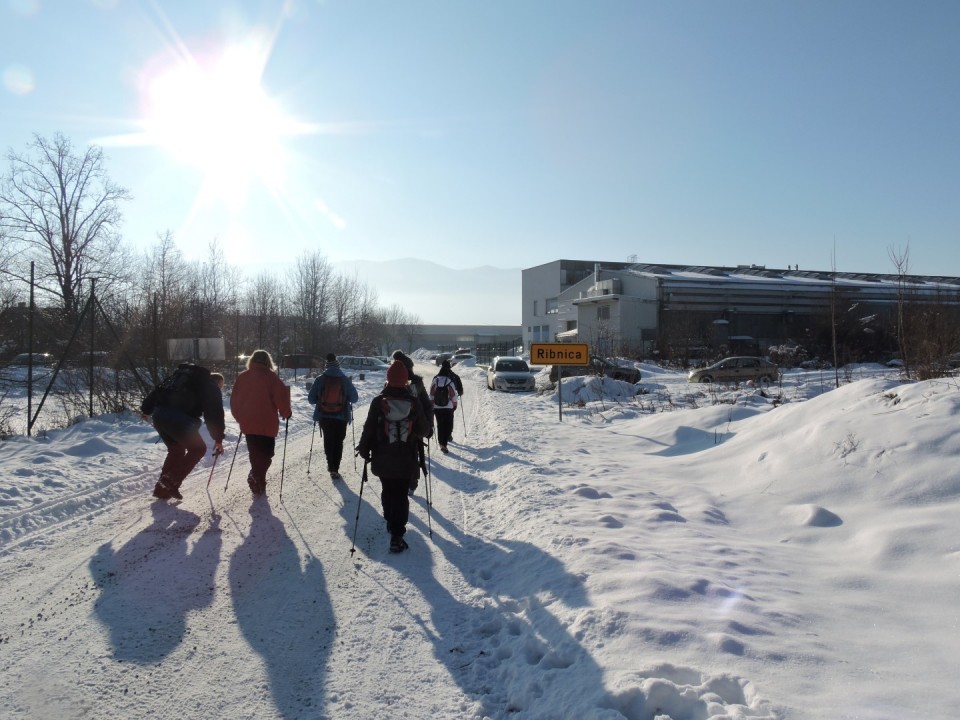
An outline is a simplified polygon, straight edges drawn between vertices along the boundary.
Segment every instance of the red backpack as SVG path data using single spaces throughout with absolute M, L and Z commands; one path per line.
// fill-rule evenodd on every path
M 346 404 L 346 397 L 342 378 L 334 376 L 326 376 L 324 379 L 324 384 L 321 396 L 318 400 L 318 407 L 321 413 L 327 415 L 337 415 L 342 412 Z

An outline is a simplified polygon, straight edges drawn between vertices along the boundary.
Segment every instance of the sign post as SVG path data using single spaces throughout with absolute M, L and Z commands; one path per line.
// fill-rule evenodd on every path
M 589 344 L 585 343 L 530 343 L 530 360 L 533 365 L 553 365 L 557 371 L 559 418 L 562 423 L 562 366 L 585 366 L 590 364 Z

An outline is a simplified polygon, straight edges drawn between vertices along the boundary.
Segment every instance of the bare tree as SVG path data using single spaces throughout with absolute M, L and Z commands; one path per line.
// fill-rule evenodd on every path
M 910 358 L 906 341 L 905 310 L 907 302 L 906 294 L 909 269 L 909 242 L 906 247 L 898 249 L 888 248 L 888 256 L 896 269 L 897 279 L 897 310 L 896 335 L 905 374 L 909 378 L 911 374 Z
M 380 335 L 378 342 L 381 348 L 387 353 L 397 348 L 412 350 L 412 343 L 418 333 L 421 322 L 418 315 L 406 312 L 399 304 L 394 304 L 389 307 L 380 311 Z
M 341 274 L 336 277 L 332 287 L 331 302 L 331 312 L 336 344 L 353 343 L 357 340 L 349 336 L 348 330 L 355 324 L 356 309 L 359 307 L 362 290 L 361 284 L 355 275 L 351 278 Z
M 330 311 L 331 296 L 333 291 L 333 269 L 327 258 L 319 250 L 311 253 L 305 253 L 296 259 L 296 264 L 290 272 L 293 312 L 300 319 L 301 325 L 300 333 L 302 347 L 314 354 L 321 349 L 323 327 Z
M 268 333 L 271 329 L 276 327 L 276 319 L 279 315 L 280 309 L 281 288 L 280 284 L 275 276 L 265 272 L 256 277 L 244 297 L 246 312 L 255 319 L 256 325 L 252 340 L 257 348 L 264 348 L 271 339 Z
M 200 264 L 196 274 L 198 322 L 198 332 L 207 336 L 216 336 L 222 333 L 223 317 L 235 307 L 238 301 L 241 278 L 240 271 L 228 264 L 223 249 L 216 239 L 209 243 L 207 260 Z
M 78 313 L 83 294 L 81 286 L 87 278 L 115 278 L 123 268 L 115 260 L 121 219 L 120 202 L 131 198 L 128 191 L 110 180 L 105 170 L 102 148 L 91 146 L 81 155 L 75 154 L 70 141 L 58 132 L 51 140 L 35 135 L 28 154 L 8 153 L 9 171 L 0 184 L 0 230 L 27 249 L 27 259 L 35 259 L 45 289 L 58 297 L 68 317 Z

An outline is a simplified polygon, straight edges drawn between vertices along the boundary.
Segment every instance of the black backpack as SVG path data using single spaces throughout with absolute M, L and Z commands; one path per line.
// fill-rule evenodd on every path
M 209 381 L 210 371 L 206 368 L 190 364 L 181 364 L 172 374 L 162 380 L 157 387 L 157 405 L 174 409 L 194 417 L 198 417 L 202 414 L 204 387 L 205 383 Z
M 450 403 L 450 395 L 449 390 L 450 380 L 448 379 L 446 383 L 437 386 L 434 396 L 434 406 L 445 407 Z

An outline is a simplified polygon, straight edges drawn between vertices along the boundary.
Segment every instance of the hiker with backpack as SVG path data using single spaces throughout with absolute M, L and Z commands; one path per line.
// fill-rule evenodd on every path
M 393 360 L 400 360 L 406 367 L 409 379 L 408 390 L 419 402 L 429 425 L 429 429 L 423 437 L 428 440 L 434 435 L 434 418 L 433 405 L 424 383 L 423 378 L 414 372 L 414 360 L 399 349 L 392 354 Z M 428 472 L 425 448 L 425 443 L 421 442 L 418 446 L 418 461 L 421 470 L 425 477 Z M 411 484 L 408 494 L 412 495 L 419 485 L 416 478 Z
M 447 445 L 451 441 L 454 422 L 454 414 L 458 405 L 460 394 L 455 378 L 455 374 L 452 370 L 449 361 L 443 359 L 441 369 L 431 382 L 430 395 L 433 404 L 436 422 L 437 441 L 441 450 L 445 454 L 449 452 Z M 462 382 L 459 387 L 462 388 Z
M 408 390 L 413 396 L 417 398 L 428 421 L 430 427 L 428 433 L 424 436 L 430 439 L 433 435 L 433 405 L 425 385 L 423 378 L 414 372 L 414 362 L 412 358 L 407 355 L 401 350 L 396 350 L 391 357 L 395 360 L 399 360 L 403 363 L 407 370 L 409 381 Z
M 142 418 L 151 420 L 167 450 L 160 476 L 153 490 L 153 496 L 159 499 L 182 499 L 180 488 L 184 480 L 205 454 L 207 447 L 199 432 L 202 417 L 214 442 L 214 455 L 222 454 L 225 428 L 222 394 L 208 369 L 191 363 L 184 363 L 152 390 L 142 402 L 140 410 Z
M 315 379 L 308 394 L 308 402 L 315 407 L 312 420 L 320 425 L 328 471 L 332 480 L 343 479 L 339 472 L 347 426 L 352 420 L 352 405 L 358 401 L 359 395 L 350 378 L 343 372 L 334 353 L 329 353 L 326 357 L 324 372 Z
M 239 374 L 233 387 L 230 400 L 231 413 L 239 424 L 241 433 L 245 435 L 251 468 L 247 478 L 249 486 L 255 497 L 266 494 L 266 475 L 275 453 L 276 436 L 279 432 L 279 419 L 289 420 L 292 414 L 289 388 L 278 376 L 274 362 L 268 351 L 260 349 L 253 352 L 247 361 L 247 370 Z
M 408 489 L 420 476 L 418 449 L 430 426 L 421 405 L 408 389 L 409 374 L 403 360 L 394 360 L 387 372 L 387 382 L 383 392 L 372 400 L 356 451 L 365 461 L 370 463 L 372 473 L 380 479 L 382 486 L 381 498 L 384 516 L 390 536 L 390 552 L 401 552 L 409 546 L 404 539 L 409 512 Z

